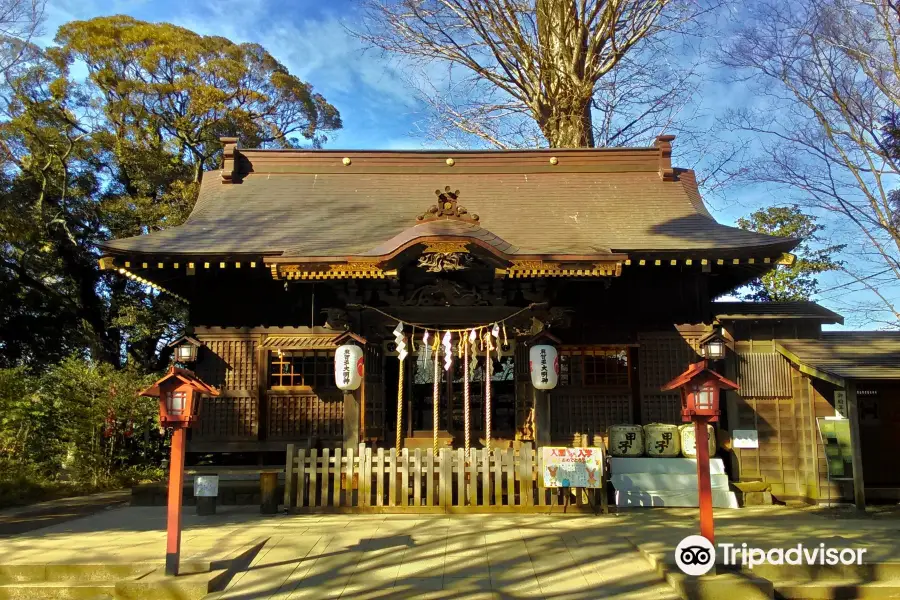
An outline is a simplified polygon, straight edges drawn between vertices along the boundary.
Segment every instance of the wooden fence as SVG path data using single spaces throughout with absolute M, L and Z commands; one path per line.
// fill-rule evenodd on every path
M 605 469 L 601 489 L 564 490 L 544 487 L 542 457 L 527 443 L 517 451 L 512 449 L 472 449 L 468 458 L 464 449 L 440 449 L 436 457 L 431 449 L 373 449 L 362 444 L 356 449 L 296 449 L 290 444 L 287 451 L 284 506 L 287 510 L 310 511 L 385 512 L 509 512 L 550 511 L 556 506 L 571 506 L 576 510 L 595 510 L 601 506 L 607 513 Z

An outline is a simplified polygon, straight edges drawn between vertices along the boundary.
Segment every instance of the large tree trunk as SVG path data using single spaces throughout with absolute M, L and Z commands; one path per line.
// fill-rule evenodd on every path
M 536 6 L 539 42 L 540 70 L 542 93 L 534 94 L 532 108 L 535 118 L 552 148 L 594 147 L 593 130 L 591 116 L 591 99 L 593 95 L 593 82 L 586 74 L 587 39 L 589 33 L 578 17 L 575 0 L 537 0 Z
M 595 145 L 590 111 L 592 99 L 588 98 L 575 98 L 568 102 L 562 102 L 541 106 L 535 117 L 551 148 L 572 148 L 591 147 Z

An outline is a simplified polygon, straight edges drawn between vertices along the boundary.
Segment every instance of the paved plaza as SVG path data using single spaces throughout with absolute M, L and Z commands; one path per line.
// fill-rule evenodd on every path
M 620 598 L 678 598 L 635 547 L 635 543 L 669 553 L 683 536 L 696 532 L 696 509 L 649 509 L 607 516 L 523 514 L 449 516 L 437 515 L 299 515 L 262 517 L 254 507 L 220 507 L 216 517 L 198 517 L 186 508 L 182 559 L 212 561 L 246 555 L 246 564 L 231 576 L 225 589 L 210 596 L 230 599 L 285 598 L 524 598 L 571 599 Z M 123 507 L 0 540 L 4 564 L 70 563 L 75 564 L 162 562 L 165 552 L 165 509 L 161 507 Z M 868 547 L 867 560 L 900 560 L 900 522 L 893 518 L 838 518 L 782 507 L 717 511 L 717 542 L 751 543 L 765 547 L 796 545 L 799 541 Z

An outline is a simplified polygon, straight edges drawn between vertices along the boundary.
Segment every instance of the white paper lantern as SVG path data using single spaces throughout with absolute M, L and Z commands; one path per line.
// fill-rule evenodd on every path
M 530 360 L 530 369 L 532 382 L 535 389 L 544 390 L 554 389 L 558 382 L 559 366 L 558 353 L 556 348 L 550 345 L 536 345 L 530 348 L 529 356 Z
M 364 353 L 362 348 L 353 344 L 339 346 L 335 355 L 335 379 L 337 386 L 340 390 L 347 391 L 358 389 L 361 384 L 364 370 Z

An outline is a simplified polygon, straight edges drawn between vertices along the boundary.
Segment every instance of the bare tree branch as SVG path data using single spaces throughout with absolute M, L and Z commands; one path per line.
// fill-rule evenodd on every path
M 900 280 L 900 210 L 892 191 L 900 182 L 900 142 L 885 129 L 886 121 L 900 114 L 900 62 L 897 45 L 900 34 L 897 6 L 888 0 L 803 0 L 796 2 L 763 0 L 751 6 L 740 30 L 723 52 L 722 63 L 755 84 L 757 101 L 755 109 L 732 112 L 726 119 L 731 128 L 754 134 L 762 150 L 757 168 L 745 174 L 752 181 L 769 183 L 792 192 L 798 202 L 835 217 L 851 244 L 843 271 L 847 277 L 877 300 L 881 316 L 868 305 L 864 309 L 871 322 L 900 324 L 898 284 Z M 872 274 L 890 273 L 889 279 Z
M 514 147 L 534 137 L 530 131 L 536 129 L 550 147 L 581 147 L 610 142 L 612 132 L 620 135 L 612 141 L 639 137 L 643 121 L 679 103 L 671 87 L 655 86 L 650 73 L 643 76 L 645 102 L 655 95 L 661 105 L 648 104 L 645 115 L 637 111 L 623 128 L 600 115 L 602 140 L 596 139 L 595 113 L 608 103 L 603 97 L 608 93 L 624 102 L 625 87 L 636 84 L 623 74 L 641 74 L 641 68 L 660 62 L 659 55 L 636 62 L 625 62 L 658 33 L 677 30 L 710 8 L 690 0 L 480 0 L 365 0 L 365 20 L 362 30 L 353 32 L 371 45 L 403 59 L 418 70 L 415 82 L 425 101 L 437 118 L 492 147 Z M 603 87 L 622 64 L 617 86 L 623 91 L 618 95 Z M 437 65 L 446 65 L 449 78 L 440 84 L 431 78 Z
M 22 60 L 27 52 L 29 44 L 33 38 L 41 33 L 40 28 L 44 20 L 44 13 L 47 0 L 0 0 L 0 38 L 16 40 L 21 43 L 15 44 L 4 44 L 0 53 L 0 72 L 5 76 L 9 70 Z

